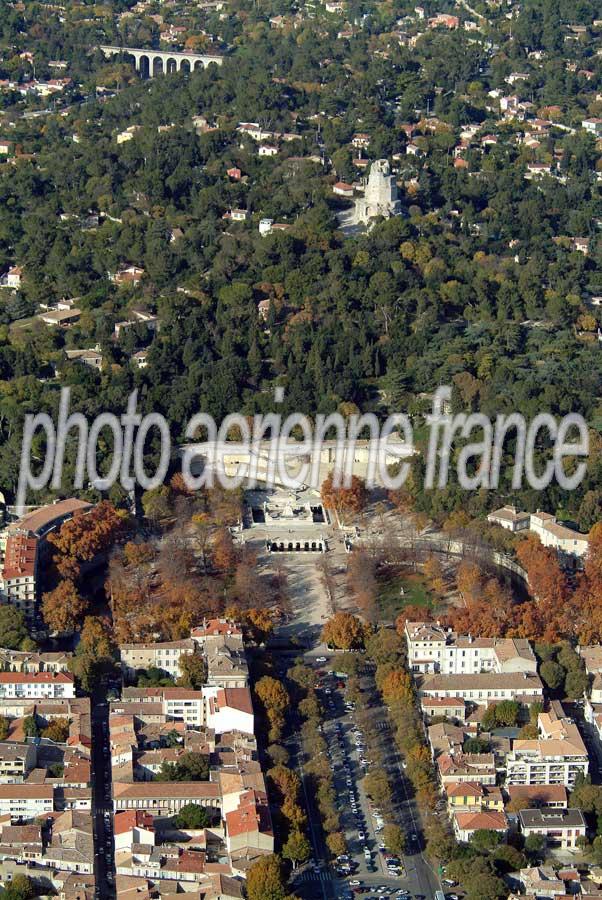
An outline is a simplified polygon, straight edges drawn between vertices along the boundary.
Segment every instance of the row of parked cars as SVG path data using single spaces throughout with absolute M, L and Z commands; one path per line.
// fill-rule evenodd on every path
M 364 885 L 359 881 L 352 881 L 350 884 L 353 893 L 357 895 L 366 894 L 370 895 L 364 900 L 386 900 L 386 898 L 395 898 L 395 900 L 411 900 L 412 896 L 408 890 L 403 888 L 396 889 L 385 885 L 377 886 L 372 886 Z
M 341 722 L 335 722 L 335 730 L 338 746 L 342 755 L 342 761 L 345 783 L 349 798 L 349 805 L 357 831 L 358 840 L 362 847 L 363 854 L 369 871 L 375 870 L 370 849 L 367 845 L 366 826 L 357 790 L 356 780 L 353 775 L 352 764 L 347 748 Z

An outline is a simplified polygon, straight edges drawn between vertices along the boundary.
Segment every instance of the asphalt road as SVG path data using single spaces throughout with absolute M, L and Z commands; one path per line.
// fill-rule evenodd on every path
M 92 698 L 92 757 L 93 779 L 93 810 L 95 853 L 95 872 L 98 898 L 112 900 L 115 896 L 115 876 L 112 828 L 111 775 L 110 756 L 105 747 L 108 743 L 108 704 L 97 696 Z
M 434 900 L 436 890 L 440 889 L 438 878 L 421 851 L 424 845 L 419 814 L 405 778 L 400 758 L 390 736 L 384 706 L 375 707 L 375 714 L 383 725 L 378 729 L 387 745 L 388 766 L 394 787 L 393 807 L 396 821 L 403 826 L 407 834 L 416 834 L 416 840 L 403 859 L 405 873 L 400 877 L 390 875 L 379 847 L 380 841 L 362 783 L 366 769 L 361 765 L 358 745 L 362 739 L 353 713 L 344 707 L 344 691 L 336 686 L 336 679 L 328 679 L 324 685 L 331 693 L 320 692 L 325 711 L 324 734 L 328 744 L 329 760 L 332 766 L 339 811 L 350 854 L 356 865 L 356 871 L 348 877 L 338 877 L 331 863 L 322 832 L 320 816 L 310 789 L 303 776 L 302 765 L 310 750 L 301 746 L 298 730 L 290 737 L 287 747 L 302 779 L 305 803 L 308 814 L 309 834 L 313 851 L 313 862 L 301 868 L 294 879 L 294 891 L 308 900 L 337 900 L 357 896 L 352 893 L 356 881 L 372 890 L 362 893 L 361 898 L 407 896 Z M 305 655 L 305 662 L 315 668 L 328 670 L 332 667 L 337 654 L 329 654 L 327 663 L 318 663 L 314 649 Z M 291 662 L 284 657 L 278 666 L 282 673 Z M 369 849 L 374 871 L 370 870 L 364 847 Z

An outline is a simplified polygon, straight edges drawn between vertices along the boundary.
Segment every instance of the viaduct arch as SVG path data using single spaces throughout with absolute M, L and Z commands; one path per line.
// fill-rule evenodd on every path
M 189 73 L 201 68 L 205 68 L 211 64 L 222 65 L 224 57 L 218 54 L 203 54 L 188 52 L 165 51 L 140 48 L 135 48 L 101 45 L 99 49 L 108 58 L 122 55 L 133 58 L 136 71 L 140 73 L 143 78 L 151 78 L 159 75 L 182 71 Z

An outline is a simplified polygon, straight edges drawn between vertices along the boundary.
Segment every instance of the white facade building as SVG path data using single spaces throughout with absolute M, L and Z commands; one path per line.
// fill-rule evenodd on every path
M 21 819 L 25 820 L 36 819 L 44 814 L 53 811 L 53 800 L 54 790 L 52 785 L 39 784 L 1 784 L 0 789 L 0 816 L 10 815 L 12 819 Z
M 182 656 L 194 654 L 196 647 L 195 643 L 191 638 L 178 641 L 153 643 L 147 644 L 123 644 L 119 647 L 120 652 L 122 669 L 126 675 L 133 676 L 138 669 L 148 669 L 152 667 L 158 668 L 166 672 L 174 678 L 180 677 L 181 671 L 179 663 Z
M 487 516 L 487 521 L 492 524 L 495 524 L 514 533 L 528 529 L 530 522 L 530 514 L 519 510 L 513 506 L 506 506 L 494 511 Z
M 537 673 L 537 664 L 535 656 L 527 640 L 508 638 L 476 638 L 458 635 L 450 629 L 435 623 L 407 621 L 405 627 L 405 633 L 408 650 L 408 661 L 412 672 L 439 673 L 443 675 L 457 675 L 487 673 Z
M 549 713 L 541 713 L 537 719 L 541 738 L 534 740 L 515 740 L 511 751 L 506 758 L 506 785 L 552 785 L 559 784 L 572 789 L 578 775 L 587 776 L 589 769 L 589 760 L 587 750 L 577 727 L 572 720 L 557 716 L 553 711 Z
M 246 688 L 207 688 L 202 689 L 207 702 L 207 717 L 206 724 L 220 734 L 236 731 L 252 735 L 254 731 L 254 717 L 250 691 Z
M 582 812 L 578 809 L 568 809 L 554 810 L 530 809 L 521 810 L 519 814 L 520 829 L 525 839 L 531 835 L 540 835 L 544 837 L 546 846 L 568 850 L 574 850 L 577 846 L 577 839 L 586 835 L 587 828 Z
M 538 511 L 530 516 L 530 530 L 538 535 L 543 545 L 554 549 L 565 555 L 581 558 L 586 555 L 589 544 L 588 536 L 567 527 L 558 523 L 555 516 L 549 513 Z
M 74 675 L 64 672 L 43 672 L 33 673 L 11 672 L 0 672 L 0 699 L 25 698 L 65 698 L 70 699 L 75 697 Z
M 490 672 L 481 674 L 453 675 L 426 675 L 419 689 L 419 697 L 433 697 L 444 698 L 459 697 L 474 704 L 487 706 L 505 700 L 515 700 L 526 704 L 543 700 L 543 685 L 538 675 L 531 673 L 521 673 L 501 674 Z

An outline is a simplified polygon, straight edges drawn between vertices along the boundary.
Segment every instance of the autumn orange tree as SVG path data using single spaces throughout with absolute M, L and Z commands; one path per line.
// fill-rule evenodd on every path
M 245 633 L 246 638 L 256 643 L 261 643 L 265 642 L 274 629 L 275 625 L 274 618 L 270 610 L 253 607 L 246 609 L 242 609 L 234 604 L 226 608 L 225 613 L 226 618 L 241 625 Z
M 287 900 L 289 893 L 282 863 L 279 857 L 275 855 L 261 857 L 249 867 L 246 883 L 246 891 L 248 900 Z
M 117 649 L 115 644 L 113 630 L 110 620 L 106 617 L 86 616 L 75 653 L 70 662 L 70 668 L 84 690 L 91 692 L 104 675 L 116 672 Z
M 345 650 L 358 649 L 362 647 L 368 629 L 360 619 L 348 612 L 338 612 L 326 622 L 322 630 L 321 640 L 329 646 Z
M 211 551 L 212 561 L 214 566 L 220 573 L 227 574 L 231 574 L 236 566 L 238 556 L 231 533 L 228 529 L 222 526 L 217 532 L 213 541 Z
M 56 548 L 53 559 L 60 574 L 64 577 L 76 580 L 79 575 L 82 563 L 91 561 L 99 554 L 108 551 L 120 533 L 125 529 L 128 514 L 117 510 L 109 501 L 102 501 L 89 511 L 78 512 L 55 532 L 48 535 L 47 541 Z
M 191 627 L 201 621 L 204 616 L 212 617 L 220 612 L 223 602 L 223 588 L 216 579 L 200 577 L 196 570 L 194 552 L 185 540 L 169 534 L 156 552 L 139 550 L 140 545 L 127 546 L 111 556 L 105 588 L 111 604 L 115 634 L 119 643 L 152 640 L 158 635 L 165 640 L 176 640 L 188 635 Z
M 123 553 L 125 564 L 134 568 L 146 565 L 150 563 L 155 559 L 157 554 L 155 546 L 149 542 L 135 542 L 129 541 L 124 546 Z
M 354 474 L 348 487 L 335 487 L 333 473 L 330 473 L 322 484 L 321 491 L 322 502 L 327 509 L 334 510 L 340 518 L 344 519 L 358 513 L 364 509 L 367 501 L 367 493 L 364 480 Z
M 270 676 L 264 676 L 255 684 L 255 693 L 263 708 L 269 724 L 269 741 L 279 741 L 284 726 L 285 714 L 290 702 L 288 693 L 282 682 Z
M 451 610 L 447 618 L 448 624 L 461 634 L 470 634 L 483 637 L 496 637 L 505 636 L 512 627 L 514 622 L 514 606 L 512 597 L 507 589 L 495 578 L 488 578 L 483 584 L 478 598 L 465 603 L 464 607 L 457 607 Z
M 89 603 L 81 596 L 72 580 L 68 579 L 63 579 L 54 590 L 43 594 L 42 599 L 42 613 L 44 620 L 51 631 L 56 632 L 70 632 L 80 630 L 83 624 L 83 618 Z
M 557 553 L 551 548 L 544 547 L 536 535 L 528 535 L 517 545 L 516 554 L 519 562 L 527 572 L 530 592 L 537 601 L 545 603 L 561 604 L 565 601 L 568 593 L 568 586 L 566 577 L 560 565 Z
M 456 580 L 458 591 L 466 602 L 470 602 L 476 600 L 482 587 L 483 581 L 483 574 L 477 564 L 469 560 L 462 560 L 456 572 Z
M 378 586 L 375 561 L 363 548 L 353 550 L 349 556 L 347 575 L 347 581 L 361 611 L 369 621 L 374 622 L 376 617 L 376 610 L 375 606 L 378 593 Z
M 50 721 L 47 727 L 43 729 L 41 736 L 56 743 L 65 743 L 69 735 L 69 719 L 65 718 L 55 718 Z
M 587 579 L 591 590 L 599 595 L 602 603 L 602 520 L 592 527 L 589 536 L 588 552 L 586 557 L 585 566 L 585 575 Z
M 576 640 L 583 644 L 602 642 L 602 522 L 594 525 L 589 534 L 589 544 L 583 572 L 574 591 L 564 609 L 564 620 L 571 629 L 571 633 Z
M 411 678 L 409 674 L 406 670 L 398 669 L 394 669 L 386 675 L 382 680 L 380 689 L 386 704 L 389 705 L 393 702 L 404 702 L 408 703 L 412 702 L 413 696 L 413 690 Z
M 400 636 L 405 637 L 405 626 L 406 622 L 425 621 L 429 621 L 433 618 L 429 609 L 415 604 L 409 604 L 402 609 L 397 617 L 395 623 L 396 631 Z
M 432 591 L 438 594 L 443 594 L 445 590 L 445 582 L 443 568 L 440 561 L 435 555 L 431 554 L 425 561 L 423 565 L 423 571 L 426 577 Z

